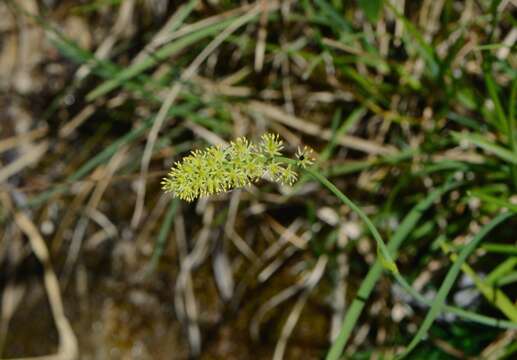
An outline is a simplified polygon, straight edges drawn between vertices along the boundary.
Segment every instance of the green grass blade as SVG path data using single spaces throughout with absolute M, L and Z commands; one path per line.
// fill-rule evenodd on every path
M 305 169 L 303 170 L 317 180 L 328 189 L 345 204 L 351 208 L 361 219 L 365 223 L 375 240 L 377 245 L 378 254 L 380 257 L 382 266 L 391 272 L 398 272 L 396 264 L 393 259 L 380 234 L 373 223 L 360 207 L 358 206 L 338 189 L 335 185 L 319 173 L 311 169 Z
M 124 83 L 154 66 L 159 62 L 164 60 L 178 53 L 185 48 L 202 40 L 204 38 L 216 34 L 234 22 L 235 16 L 220 22 L 208 26 L 195 32 L 184 36 L 164 46 L 155 52 L 152 57 L 150 56 L 146 58 L 142 61 L 134 64 L 116 74 L 112 79 L 103 83 L 87 94 L 86 100 L 92 101 L 99 97 L 104 95 L 120 86 Z
M 513 321 L 503 320 L 475 313 L 452 306 L 444 305 L 443 310 L 445 312 L 454 314 L 459 316 L 466 320 L 493 327 L 503 329 L 517 330 L 517 322 Z M 393 274 L 399 284 L 402 285 L 403 289 L 417 301 L 428 306 L 432 306 L 434 299 L 430 300 L 427 299 L 411 287 L 407 281 L 399 274 Z
M 509 257 L 504 261 L 500 264 L 485 277 L 485 282 L 492 285 L 499 281 L 500 278 L 504 276 L 508 273 L 512 271 L 513 269 L 517 264 L 517 257 Z
M 120 5 L 122 2 L 122 0 L 99 0 L 95 1 L 92 1 L 85 4 L 82 4 L 74 6 L 71 10 L 72 13 L 79 15 L 85 15 L 85 14 L 93 12 L 98 11 L 104 7 Z
M 350 32 L 351 26 L 339 12 L 330 4 L 324 0 L 315 0 L 315 2 L 321 10 L 322 14 L 326 17 L 328 25 L 332 27 L 337 33 L 345 32 L 346 33 Z
M 150 128 L 154 120 L 154 116 L 145 121 L 141 126 L 130 131 L 98 154 L 90 159 L 73 174 L 66 179 L 67 182 L 73 182 L 81 179 L 93 170 L 97 166 L 107 161 L 123 146 L 132 142 L 144 134 L 146 130 Z M 65 192 L 71 188 L 69 184 L 55 186 L 31 199 L 27 202 L 27 207 L 36 207 L 42 204 L 54 195 Z M 170 116 L 176 116 L 180 115 L 187 116 L 192 111 L 196 104 L 188 103 L 186 104 L 179 105 L 170 110 Z
M 472 279 L 477 289 L 481 292 L 488 302 L 498 309 L 517 325 L 517 307 L 504 292 L 494 287 L 483 279 L 479 277 L 475 271 L 467 264 L 464 263 L 460 266 L 463 272 Z M 453 251 L 452 247 L 445 243 L 440 244 L 444 252 L 449 253 L 452 260 L 456 261 L 458 256 Z
M 181 200 L 175 198 L 170 202 L 169 207 L 166 213 L 158 234 L 156 241 L 155 246 L 149 265 L 148 269 L 148 273 L 153 271 L 157 266 L 160 259 L 163 254 L 167 241 L 167 236 L 169 233 L 172 226 L 173 221 L 179 205 Z
M 457 259 L 449 270 L 423 322 L 418 329 L 415 335 L 400 358 L 403 358 L 411 353 L 420 342 L 426 335 L 433 322 L 442 310 L 446 298 L 460 272 L 461 267 L 471 253 L 477 248 L 480 243 L 490 231 L 510 217 L 512 214 L 504 213 L 495 218 L 481 229 L 471 241 L 461 251 Z
M 486 243 L 481 246 L 482 249 L 488 252 L 504 254 L 509 255 L 517 255 L 517 247 L 516 245 L 506 244 L 490 243 Z
M 334 131 L 332 131 L 332 136 L 328 143 L 325 147 L 321 152 L 319 157 L 319 161 L 323 161 L 328 160 L 337 146 L 339 138 L 343 135 L 347 133 L 350 129 L 353 126 L 362 118 L 366 115 L 366 108 L 360 107 L 350 113 L 341 125 L 341 126 Z M 337 113 L 340 117 L 340 112 Z
M 391 4 L 390 1 L 385 1 L 386 4 L 399 20 L 403 22 L 405 27 L 408 31 L 415 41 L 416 50 L 419 52 L 420 56 L 424 59 L 428 66 L 432 77 L 435 78 L 438 76 L 440 69 L 436 54 L 432 46 L 427 43 L 422 35 L 411 21 L 410 21 L 398 11 L 396 7 Z
M 63 35 L 58 36 L 52 36 L 49 40 L 64 56 L 79 64 L 88 64 L 91 68 L 92 73 L 103 78 L 110 79 L 122 70 L 119 66 L 107 60 L 103 60 L 96 58 L 94 54 L 81 48 L 75 43 Z M 141 74 L 136 78 L 126 82 L 122 85 L 128 89 L 139 93 L 149 98 L 153 96 L 153 95 L 147 93 L 143 85 L 142 84 L 157 86 L 159 82 L 149 77 Z M 155 100 L 159 100 L 156 96 Z
M 507 162 L 512 164 L 517 165 L 517 156 L 511 151 L 488 140 L 483 136 L 478 134 L 466 133 L 452 132 L 453 137 L 457 142 L 465 141 L 474 145 L 488 152 L 493 154 L 503 160 Z
M 510 273 L 509 273 L 499 279 L 498 284 L 500 286 L 505 286 L 512 283 L 517 282 L 517 271 L 515 271 Z
M 359 6 L 366 15 L 369 21 L 373 23 L 377 22 L 383 5 L 383 0 L 358 0 L 358 4 Z
M 182 5 L 173 16 L 175 17 L 169 25 L 169 27 L 167 30 L 168 32 L 172 32 L 179 28 L 184 22 L 186 18 L 190 15 L 199 1 L 200 0 L 191 0 L 186 4 Z
M 492 196 L 483 192 L 474 190 L 468 192 L 468 194 L 473 197 L 477 198 L 487 203 L 494 204 L 498 206 L 500 208 L 505 208 L 512 212 L 517 213 L 517 205 L 510 202 L 509 199 L 502 199 L 498 197 Z
M 506 136 L 510 136 L 509 132 L 507 119 L 502 106 L 499 98 L 498 93 L 497 85 L 491 73 L 490 73 L 490 67 L 489 70 L 485 70 L 484 74 L 485 84 L 491 99 L 494 105 L 496 115 L 497 123 L 498 128 L 507 132 Z
M 515 113 L 517 106 L 517 78 L 514 78 L 512 85 L 509 103 L 508 115 L 507 119 L 508 137 L 509 146 L 513 151 L 515 157 L 517 157 L 517 126 L 515 118 Z M 517 191 L 517 165 L 513 165 L 511 170 L 514 186 L 514 190 Z
M 340 357 L 347 342 L 364 307 L 366 302 L 382 273 L 382 266 L 378 258 L 375 263 L 370 269 L 365 278 L 362 282 L 356 295 L 345 316 L 342 327 L 329 352 L 326 358 L 328 360 L 338 360 Z M 448 183 L 430 193 L 427 197 L 414 206 L 404 219 L 395 233 L 394 233 L 387 246 L 389 250 L 395 258 L 398 249 L 418 222 L 426 210 L 438 199 L 445 193 L 460 185 L 459 183 Z

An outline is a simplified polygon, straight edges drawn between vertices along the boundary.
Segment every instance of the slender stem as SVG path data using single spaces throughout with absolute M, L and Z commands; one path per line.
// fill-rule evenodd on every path
M 344 194 L 332 183 L 323 175 L 311 168 L 302 167 L 302 170 L 311 176 L 332 192 L 337 197 L 345 204 L 351 208 L 355 212 L 356 212 L 366 225 L 376 241 L 378 249 L 378 254 L 381 255 L 381 262 L 383 267 L 397 274 L 398 270 L 394 261 L 380 234 L 373 223 L 360 207 L 358 206 Z M 284 157 L 278 157 L 277 159 L 283 162 L 299 167 L 299 161 Z
M 352 328 L 356 322 L 366 301 L 372 290 L 374 285 L 381 274 L 383 266 L 389 268 L 394 278 L 408 294 L 418 301 L 428 306 L 432 306 L 434 300 L 428 300 L 415 290 L 398 271 L 391 269 L 380 258 L 370 270 L 364 282 L 366 285 L 360 289 L 350 308 L 348 314 L 353 317 L 344 323 L 345 326 L 341 329 L 338 344 L 334 344 L 331 350 L 327 355 L 327 359 L 337 359 L 340 357 Z M 366 214 L 324 176 L 312 169 L 304 168 L 303 170 L 328 189 L 360 216 L 367 226 L 376 240 L 382 256 L 385 257 L 385 261 L 395 264 L 392 259 L 390 252 L 384 243 L 380 234 Z M 468 311 L 453 306 L 443 305 L 443 311 L 455 314 L 463 318 L 480 323 L 485 325 L 509 329 L 517 329 L 517 323 L 510 321 L 502 320 L 482 315 Z M 449 183 L 434 193 L 428 198 L 429 202 L 444 192 L 459 185 L 458 183 L 454 184 Z M 404 235 L 396 236 L 396 242 L 390 243 L 394 254 Z M 283 157 L 278 159 L 291 165 L 298 166 L 299 162 L 295 160 Z M 417 219 L 422 210 L 421 207 L 426 208 L 426 202 L 419 205 L 414 209 Z M 412 218 L 407 220 L 411 222 Z
M 454 262 L 453 266 L 448 270 L 447 274 L 430 306 L 430 308 L 427 314 L 413 338 L 402 354 L 397 357 L 401 359 L 409 355 L 423 339 L 437 317 L 444 308 L 446 298 L 450 291 L 459 274 L 462 269 L 475 282 L 478 287 L 482 286 L 483 288 L 492 290 L 491 285 L 485 282 L 480 283 L 478 276 L 474 273 L 469 273 L 465 271 L 464 266 L 471 270 L 465 262 L 470 254 L 476 249 L 489 232 L 513 215 L 507 212 L 500 214 L 489 223 L 483 226 L 469 243 L 460 251 L 459 255 L 451 254 L 451 258 Z M 506 296 L 501 293 L 498 298 L 500 302 L 493 305 L 499 306 L 503 313 L 508 316 L 511 320 L 515 321 L 516 310 Z M 449 247 L 444 241 L 441 241 L 442 248 Z M 408 291 L 414 290 L 409 285 Z M 425 300 L 422 296 L 419 300 Z M 517 321 L 514 326 L 517 327 Z
M 500 328 L 512 329 L 517 330 L 517 322 L 510 321 L 506 320 L 502 320 L 495 318 L 482 315 L 468 311 L 462 309 L 454 306 L 444 305 L 443 308 L 446 312 L 452 313 L 460 316 L 466 319 L 474 321 L 483 324 Z M 423 304 L 428 306 L 432 306 L 434 299 L 427 299 L 415 290 L 413 288 L 406 280 L 406 279 L 399 274 L 395 274 L 393 275 L 399 284 L 403 287 L 405 291 L 415 299 Z
M 378 248 L 378 252 L 383 258 L 381 262 L 384 267 L 392 272 L 397 273 L 398 271 L 395 263 L 380 234 L 373 223 L 360 207 L 358 206 L 325 177 L 316 171 L 310 168 L 304 168 L 303 171 L 304 171 L 314 178 L 328 189 L 355 212 L 356 212 L 366 225 L 376 241 Z

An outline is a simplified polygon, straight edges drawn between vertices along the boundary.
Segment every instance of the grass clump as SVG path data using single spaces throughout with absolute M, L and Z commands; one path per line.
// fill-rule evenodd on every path
M 209 1 L 95 0 L 74 7 L 71 1 L 5 1 L 0 1 L 2 40 L 0 46 L 0 104 L 5 113 L 0 124 L 0 239 L 14 239 L 0 245 L 0 265 L 6 268 L 4 300 L 16 298 L 14 289 L 26 278 L 24 235 L 12 221 L 11 209 L 25 212 L 43 234 L 59 276 L 65 306 L 85 357 L 110 358 L 87 350 L 96 339 L 76 326 L 77 314 L 111 303 L 114 307 L 88 313 L 95 322 L 109 312 L 119 343 L 142 344 L 142 359 L 162 359 L 181 349 L 179 357 L 252 358 L 359 358 L 392 358 L 398 354 L 418 358 L 480 357 L 488 359 L 511 358 L 515 353 L 517 261 L 515 241 L 517 204 L 517 66 L 514 5 L 513 1 L 253 1 Z M 0 357 L 28 357 L 23 339 L 30 339 L 36 355 L 56 347 L 26 327 L 18 337 L 23 319 L 16 314 L 31 314 L 29 304 L 44 305 L 33 291 L 11 320 L 13 327 L 0 327 Z M 153 326 L 177 326 L 169 339 L 157 339 Z M 116 321 L 117 315 L 151 325 L 144 328 Z M 316 167 L 308 149 L 293 150 L 305 143 L 318 150 Z M 135 298 L 145 305 L 125 317 Z M 120 349 L 120 357 L 132 357 L 131 349 Z M 147 276 L 134 278 L 139 269 L 148 269 Z M 225 353 L 228 338 L 235 353 Z M 276 184 L 287 185 L 288 191 L 278 191 Z M 178 160 L 169 171 L 170 159 Z

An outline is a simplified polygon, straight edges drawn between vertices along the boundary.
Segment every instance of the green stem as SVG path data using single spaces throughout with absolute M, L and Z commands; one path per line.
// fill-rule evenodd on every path
M 430 306 L 430 308 L 424 320 L 410 343 L 402 354 L 397 357 L 402 359 L 411 353 L 425 336 L 444 307 L 446 298 L 458 276 L 462 268 L 467 265 L 465 262 L 470 254 L 478 247 L 480 243 L 486 236 L 492 230 L 511 216 L 511 213 L 502 213 L 481 229 L 467 245 L 463 248 L 458 256 L 454 255 L 454 264 L 449 270 L 444 280 Z M 515 315 L 515 309 L 510 305 L 508 312 L 502 312 L 510 316 Z M 508 302 L 500 305 L 508 306 Z M 485 283 L 485 287 L 492 288 Z M 407 290 L 413 290 L 410 286 Z M 513 316 L 510 320 L 515 320 Z M 472 274 L 468 275 L 473 278 Z M 442 247 L 446 245 L 444 243 Z M 474 274 L 476 278 L 478 277 Z
M 364 212 L 325 177 L 313 169 L 303 168 L 304 171 L 328 189 L 360 216 L 371 232 L 377 242 L 381 257 L 375 263 L 368 273 L 350 307 L 342 329 L 326 358 L 331 360 L 339 359 L 342 353 L 351 332 L 360 315 L 365 303 L 382 272 L 382 267 L 384 266 L 382 256 L 385 257 L 385 261 L 390 261 L 394 264 L 391 256 L 396 250 L 407 235 L 409 230 L 420 217 L 423 211 L 437 198 L 445 192 L 459 185 L 459 183 L 448 183 L 428 196 L 425 200 L 417 205 L 404 220 L 401 226 L 401 231 L 396 233 L 389 244 L 391 253 L 384 243 L 381 236 L 371 221 Z M 452 306 L 444 305 L 442 309 L 446 312 L 455 314 L 465 319 L 489 326 L 508 329 L 517 329 L 517 323 L 478 314 Z M 432 306 L 434 300 L 428 300 L 415 290 L 411 286 L 403 276 L 397 271 L 390 271 L 395 279 L 408 294 L 418 301 L 428 306 Z M 283 157 L 278 160 L 299 167 L 299 161 Z
M 351 208 L 361 219 L 366 225 L 377 243 L 378 253 L 381 257 L 381 263 L 386 269 L 394 273 L 398 273 L 398 270 L 387 247 L 384 243 L 380 234 L 373 223 L 360 207 L 358 206 L 344 194 L 332 183 L 324 176 L 310 168 L 302 168 L 304 172 L 310 175 L 328 189 L 345 204 Z M 299 166 L 298 161 L 287 158 L 281 157 L 278 159 L 292 165 Z
M 501 320 L 496 318 L 491 317 L 482 315 L 468 311 L 462 309 L 454 306 L 444 305 L 442 309 L 446 312 L 452 313 L 457 315 L 463 318 L 480 323 L 486 325 L 501 328 L 517 330 L 517 322 L 505 320 Z M 393 274 L 398 283 L 403 287 L 405 291 L 415 299 L 423 304 L 430 306 L 434 303 L 434 299 L 428 300 L 415 290 L 413 288 L 400 274 Z

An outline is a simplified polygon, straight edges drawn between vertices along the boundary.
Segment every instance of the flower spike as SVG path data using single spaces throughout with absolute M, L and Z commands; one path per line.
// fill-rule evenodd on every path
M 297 178 L 297 174 L 293 169 L 291 165 L 287 165 L 277 160 L 284 146 L 282 141 L 277 134 L 265 133 L 258 144 L 250 143 L 247 138 L 241 137 L 231 142 L 229 147 L 213 146 L 203 150 L 195 150 L 180 162 L 176 162 L 162 182 L 162 189 L 183 200 L 190 202 L 200 197 L 206 197 L 249 185 L 256 182 L 266 175 L 273 181 L 285 185 L 293 185 Z

